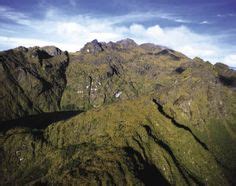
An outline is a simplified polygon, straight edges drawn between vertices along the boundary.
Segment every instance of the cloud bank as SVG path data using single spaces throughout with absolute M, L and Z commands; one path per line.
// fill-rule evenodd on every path
M 9 8 L 0 6 L 0 18 L 8 19 L 19 25 L 26 34 L 20 34 L 15 25 L 3 24 L 0 30 L 0 49 L 12 48 L 21 45 L 29 47 L 30 46 L 34 46 L 55 45 L 64 50 L 67 50 L 71 52 L 78 51 L 87 42 L 96 38 L 100 41 L 115 41 L 126 38 L 133 38 L 138 44 L 149 42 L 166 46 L 183 53 L 192 58 L 198 56 L 213 63 L 221 61 L 230 66 L 236 67 L 236 47 L 228 46 L 220 41 L 222 36 L 203 34 L 205 33 L 197 33 L 185 25 L 191 21 L 189 21 L 173 15 L 164 13 L 133 13 L 121 16 L 107 17 L 100 17 L 84 15 L 78 15 L 68 16 L 58 10 L 51 8 L 46 11 L 43 19 L 33 19 L 23 13 L 17 12 Z M 178 26 L 164 27 L 157 23 L 150 26 L 147 26 L 141 22 L 149 19 L 166 20 L 178 23 Z M 4 30 L 11 30 L 11 34 L 7 34 Z

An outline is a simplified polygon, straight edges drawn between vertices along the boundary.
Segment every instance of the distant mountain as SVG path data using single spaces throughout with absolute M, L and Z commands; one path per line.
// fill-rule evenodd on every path
M 108 185 L 228 185 L 235 184 L 236 162 L 235 156 L 236 152 L 236 72 L 225 65 L 220 63 L 213 65 L 198 58 L 191 59 L 181 53 L 165 47 L 148 43 L 139 45 L 129 38 L 116 42 L 100 42 L 96 40 L 87 43 L 80 51 L 68 54 L 55 47 L 38 47 L 28 48 L 21 47 L 0 53 L 1 69 L 1 111 L 0 160 L 1 184 L 19 184 Z

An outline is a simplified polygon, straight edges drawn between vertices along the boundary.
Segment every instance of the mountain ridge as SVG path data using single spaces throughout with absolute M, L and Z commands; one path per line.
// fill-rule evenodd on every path
M 191 59 L 183 54 L 165 47 L 151 44 L 144 44 L 138 45 L 132 40 L 128 39 L 116 42 L 99 42 L 95 40 L 87 43 L 80 51 L 73 53 L 64 52 L 53 46 L 27 48 L 21 47 L 0 53 L 1 71 L 1 104 L 0 161 L 1 184 L 9 184 L 13 183 L 24 184 L 84 184 L 107 185 L 126 184 L 149 185 L 153 183 L 164 185 L 190 185 L 194 184 L 225 185 L 235 184 L 236 160 L 236 112 L 236 73 L 227 66 L 219 63 L 213 65 L 198 58 Z

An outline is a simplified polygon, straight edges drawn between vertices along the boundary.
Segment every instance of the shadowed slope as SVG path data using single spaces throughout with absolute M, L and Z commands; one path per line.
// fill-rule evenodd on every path
M 44 129 L 49 126 L 49 125 L 62 120 L 66 120 L 82 112 L 80 111 L 60 111 L 62 112 L 44 113 L 25 117 L 13 120 L 5 121 L 0 123 L 0 131 L 3 132 L 15 127 L 24 127 L 34 129 Z

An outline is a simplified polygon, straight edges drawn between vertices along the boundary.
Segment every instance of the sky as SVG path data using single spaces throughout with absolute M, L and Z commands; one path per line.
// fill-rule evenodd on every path
M 171 0 L 56 0 L 0 0 L 0 50 L 5 50 L 19 46 L 37 46 L 54 45 L 63 50 L 74 52 L 80 50 L 86 43 L 95 39 L 99 41 L 116 41 L 127 38 L 130 38 L 139 44 L 144 43 L 152 43 L 165 46 L 175 50 L 179 51 L 192 58 L 197 56 L 212 63 L 222 62 L 232 67 L 236 67 L 236 0 Z

